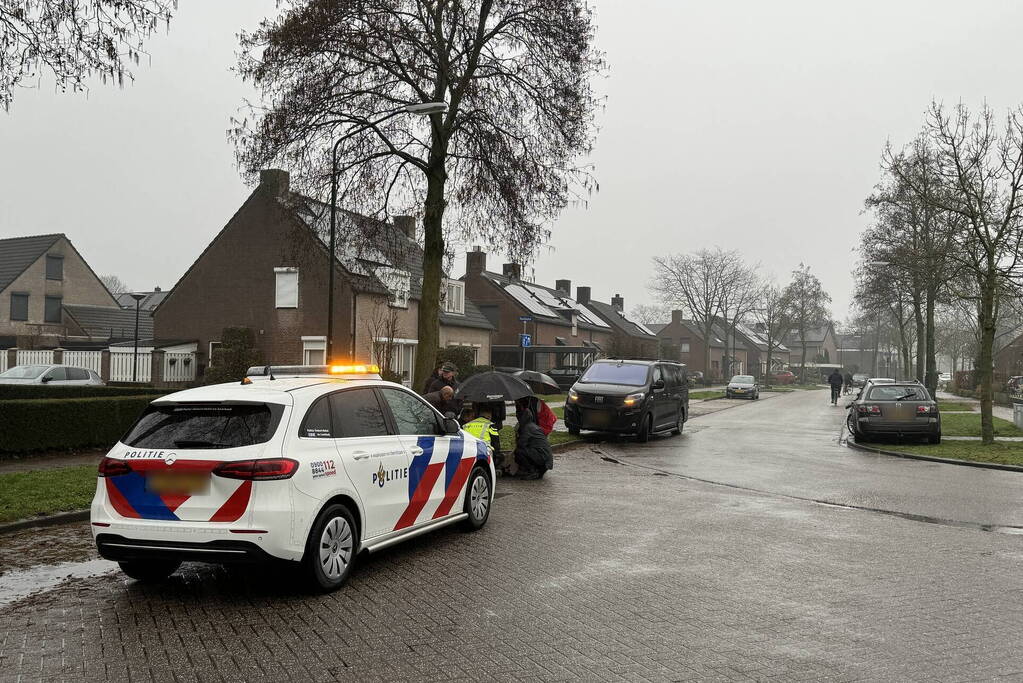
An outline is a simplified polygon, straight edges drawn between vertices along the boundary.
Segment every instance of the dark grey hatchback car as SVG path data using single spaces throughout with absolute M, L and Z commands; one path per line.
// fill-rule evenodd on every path
M 868 380 L 855 399 L 849 404 L 848 429 L 857 441 L 865 441 L 873 438 L 914 436 L 927 438 L 929 443 L 938 444 L 941 439 L 941 420 L 937 404 L 924 386 L 916 382 L 880 382 Z
M 685 366 L 677 362 L 630 359 L 601 359 L 592 364 L 569 391 L 564 411 L 564 419 L 569 432 L 576 435 L 583 429 L 596 431 L 635 434 L 640 442 L 646 442 L 653 432 L 670 431 L 674 434 L 680 434 L 688 415 L 689 401 L 688 377 Z

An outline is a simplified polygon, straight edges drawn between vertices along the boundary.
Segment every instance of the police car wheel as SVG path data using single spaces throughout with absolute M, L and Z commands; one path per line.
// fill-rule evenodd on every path
M 355 558 L 356 542 L 356 526 L 349 510 L 343 505 L 335 504 L 329 506 L 322 511 L 313 526 L 307 541 L 305 554 L 303 558 L 303 568 L 310 588 L 323 592 L 332 591 L 343 585 L 349 575 Z
M 463 522 L 463 528 L 468 531 L 474 531 L 482 527 L 488 520 L 492 501 L 490 480 L 483 468 L 477 467 L 472 471 L 466 485 L 464 510 L 469 517 Z
M 157 582 L 165 580 L 175 572 L 181 565 L 181 560 L 140 560 L 138 561 L 123 561 L 118 563 L 121 571 L 131 578 L 141 582 Z

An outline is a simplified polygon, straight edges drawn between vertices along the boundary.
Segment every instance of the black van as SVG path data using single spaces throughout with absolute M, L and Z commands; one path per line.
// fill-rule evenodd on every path
M 591 365 L 569 391 L 564 410 L 564 419 L 569 432 L 577 435 L 581 429 L 609 432 L 636 434 L 639 441 L 645 442 L 653 432 L 670 430 L 674 435 L 681 433 L 688 415 L 688 374 L 684 365 L 673 361 L 626 359 L 601 359 Z

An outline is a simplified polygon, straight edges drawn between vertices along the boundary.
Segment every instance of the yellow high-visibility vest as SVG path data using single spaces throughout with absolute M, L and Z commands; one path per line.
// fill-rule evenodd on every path
M 478 439 L 484 440 L 484 435 L 489 436 L 497 435 L 499 433 L 494 428 L 492 422 L 484 417 L 479 417 L 465 424 L 462 428 L 463 429 Z

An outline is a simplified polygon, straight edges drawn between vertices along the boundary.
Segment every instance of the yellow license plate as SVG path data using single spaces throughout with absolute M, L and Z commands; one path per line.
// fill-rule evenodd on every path
M 205 493 L 209 490 L 210 474 L 199 473 L 151 472 L 146 479 L 146 486 L 148 491 L 158 494 L 196 495 Z

